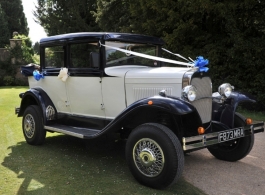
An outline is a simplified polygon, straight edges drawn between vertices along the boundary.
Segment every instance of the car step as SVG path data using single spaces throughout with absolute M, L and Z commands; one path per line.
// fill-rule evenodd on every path
M 44 129 L 55 132 L 63 133 L 64 134 L 69 135 L 80 138 L 84 139 L 88 139 L 95 138 L 96 136 L 101 130 L 92 129 L 76 127 L 68 126 L 57 124 L 52 124 L 54 125 L 44 126 Z

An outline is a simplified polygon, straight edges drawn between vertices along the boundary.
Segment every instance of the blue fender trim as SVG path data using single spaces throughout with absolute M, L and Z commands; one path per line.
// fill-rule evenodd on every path
M 124 121 L 131 113 L 139 111 L 140 109 L 145 107 L 145 108 L 149 107 L 170 113 L 170 114 L 179 115 L 190 114 L 188 113 L 196 112 L 199 120 L 200 119 L 201 120 L 199 115 L 196 109 L 189 103 L 179 98 L 173 97 L 152 96 L 154 97 L 150 97 L 139 100 L 130 105 L 124 110 L 113 120 L 101 131 L 93 137 L 98 137 L 103 134 L 107 131 L 109 132 L 113 132 L 117 130 L 117 129 L 123 120 Z
M 220 118 L 220 122 L 223 123 L 229 127 L 232 128 L 234 127 L 234 117 L 236 110 L 237 107 L 240 102 L 250 102 L 255 103 L 256 101 L 252 96 L 245 93 L 237 92 L 232 92 L 232 93 L 229 98 L 225 101 L 225 106 L 223 110 Z
M 197 111 L 194 106 L 193 106 L 189 103 L 179 98 L 172 97 L 152 96 L 154 97 L 150 97 L 139 100 L 130 105 L 119 115 L 115 118 L 117 119 L 123 116 L 124 115 L 126 115 L 131 112 L 138 108 L 143 107 L 154 107 L 168 112 L 172 114 L 181 115 L 187 114 L 196 111 L 197 113 Z M 149 102 L 152 102 L 150 105 Z
M 126 108 L 121 114 L 124 114 L 124 112 L 127 112 L 140 106 L 152 106 L 165 110 L 173 114 L 181 115 L 190 113 L 197 110 L 191 105 L 191 104 L 179 98 L 173 97 L 168 97 L 156 96 L 152 96 L 154 97 L 150 97 L 139 100 L 135 102 Z M 152 104 L 150 105 L 147 103 L 152 100 Z
M 53 116 L 57 116 L 57 112 L 55 107 L 54 105 L 47 94 L 40 88 L 31 88 L 23 94 L 20 106 L 20 111 L 19 109 L 18 117 L 24 116 L 23 115 L 23 114 L 26 108 L 30 105 L 37 105 L 41 108 L 43 115 L 44 118 L 43 119 L 44 125 L 47 124 L 46 109 L 48 106 L 52 106 L 53 107 L 55 111 L 55 115 Z

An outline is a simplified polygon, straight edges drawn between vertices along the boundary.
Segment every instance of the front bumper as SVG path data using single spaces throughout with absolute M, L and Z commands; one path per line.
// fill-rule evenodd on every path
M 212 133 L 209 133 L 207 134 L 190 137 L 183 137 L 182 140 L 183 144 L 183 148 L 184 152 L 196 150 L 204 148 L 208 146 L 220 143 L 220 141 L 219 136 L 220 132 L 216 132 Z M 264 132 L 264 122 L 259 122 L 261 123 L 257 123 L 250 125 L 249 125 L 242 127 L 242 128 L 244 132 L 244 137 L 249 136 L 249 135 L 261 132 Z M 221 132 L 223 132 L 224 133 L 230 131 L 234 129 L 229 129 Z M 239 139 L 237 138 L 233 138 L 228 141 L 230 141 L 235 139 Z M 237 129 L 239 128 L 235 128 L 235 130 Z
M 20 110 L 20 107 L 15 107 L 15 114 L 18 114 Z

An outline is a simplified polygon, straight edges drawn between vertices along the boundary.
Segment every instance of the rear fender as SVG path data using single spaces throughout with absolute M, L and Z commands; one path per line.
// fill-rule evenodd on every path
M 43 114 L 44 124 L 47 124 L 49 120 L 50 121 L 56 119 L 57 113 L 57 111 L 53 103 L 47 94 L 40 88 L 32 88 L 23 94 L 20 106 L 20 109 L 18 114 L 18 118 L 19 117 L 23 116 L 24 112 L 28 106 L 33 105 L 38 105 L 41 109 Z

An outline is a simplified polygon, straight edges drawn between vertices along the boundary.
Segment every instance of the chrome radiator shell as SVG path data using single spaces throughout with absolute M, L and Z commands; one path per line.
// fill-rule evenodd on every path
M 197 110 L 201 118 L 203 124 L 211 121 L 212 115 L 212 97 L 211 99 L 212 93 L 212 85 L 210 77 L 195 77 L 191 79 L 191 83 L 190 84 L 194 86 L 197 90 L 196 92 L 197 96 L 195 100 L 196 101 L 191 102 L 191 103 Z

